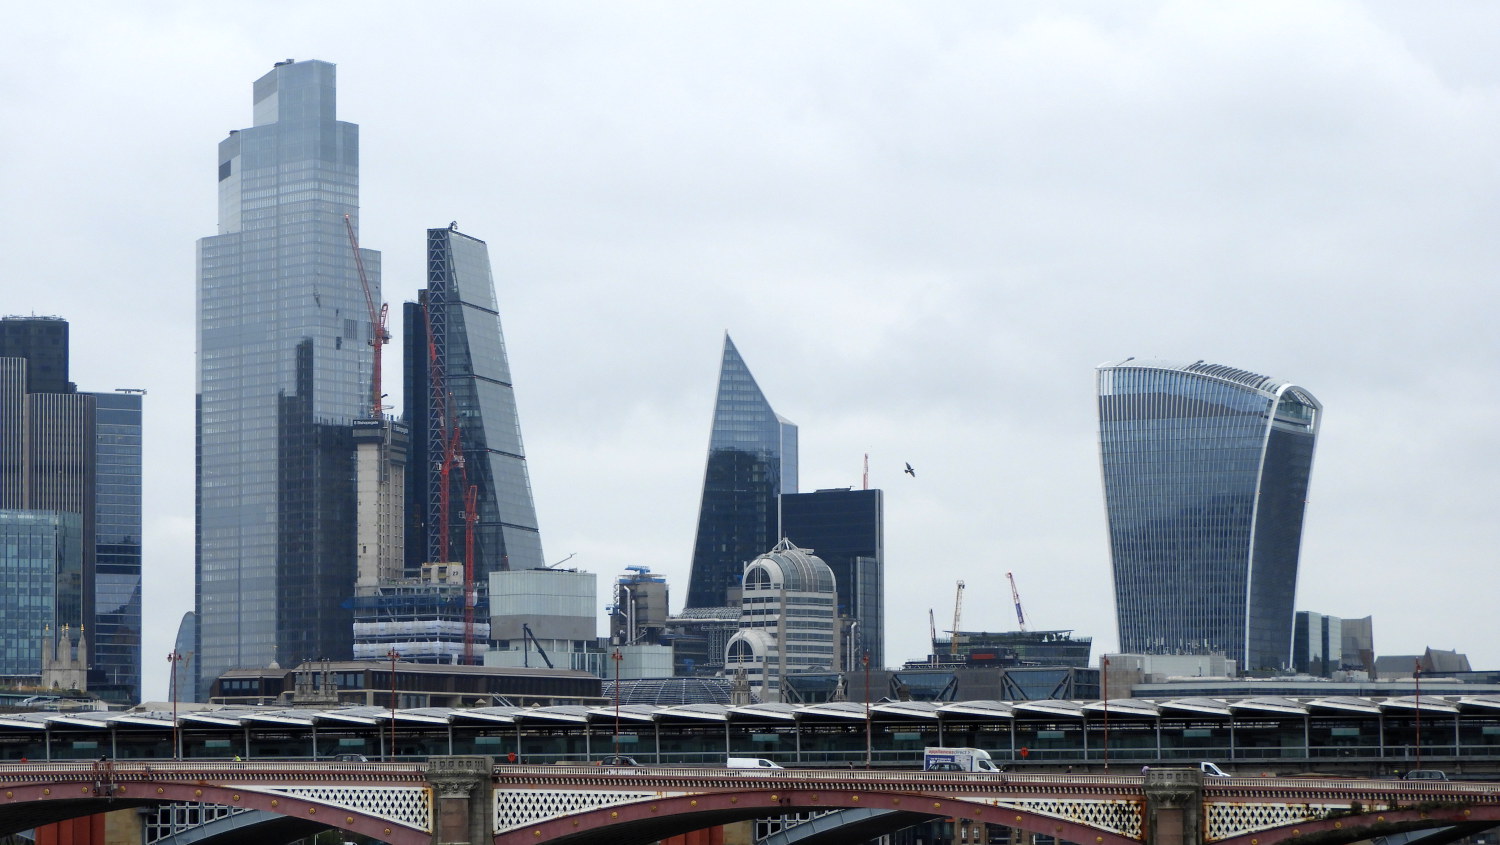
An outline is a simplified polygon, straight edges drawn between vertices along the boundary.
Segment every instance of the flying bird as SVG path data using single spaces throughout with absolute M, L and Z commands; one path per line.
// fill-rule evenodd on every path
M 905 462 L 905 473 L 914 477 L 916 474 L 912 466 L 909 462 Z

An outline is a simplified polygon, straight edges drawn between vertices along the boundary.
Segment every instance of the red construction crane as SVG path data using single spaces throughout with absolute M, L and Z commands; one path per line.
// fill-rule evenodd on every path
M 382 391 L 382 346 L 390 341 L 390 334 L 387 328 L 388 304 L 381 303 L 378 309 L 364 269 L 361 253 L 350 215 L 346 214 L 344 220 L 353 253 L 357 271 L 364 293 L 373 333 L 370 344 L 373 348 L 373 356 L 371 418 L 380 419 L 383 411 L 382 400 L 384 395 Z
M 1027 632 L 1027 627 L 1021 601 L 1013 574 L 1007 571 L 1007 578 L 1009 582 L 1016 614 L 1021 632 Z

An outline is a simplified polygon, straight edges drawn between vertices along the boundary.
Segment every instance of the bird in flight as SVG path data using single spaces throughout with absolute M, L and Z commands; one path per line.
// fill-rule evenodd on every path
M 910 463 L 906 461 L 905 466 L 905 473 L 914 477 L 916 474 L 914 469 Z

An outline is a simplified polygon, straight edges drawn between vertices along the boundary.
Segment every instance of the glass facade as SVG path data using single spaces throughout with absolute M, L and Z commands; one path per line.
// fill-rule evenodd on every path
M 95 393 L 95 442 L 96 468 L 94 622 L 88 636 L 95 655 L 89 689 L 111 700 L 135 702 L 141 701 L 142 567 L 141 545 L 142 511 L 142 395 L 138 393 Z
M 1283 669 L 1290 661 L 1294 595 L 1303 518 L 1321 404 L 1303 388 L 1242 370 L 1200 362 L 1189 364 L 1129 360 L 1097 369 L 1102 470 L 1111 550 L 1120 647 L 1123 652 L 1226 653 L 1248 671 Z
M 685 608 L 730 606 L 730 593 L 739 589 L 745 564 L 770 550 L 781 538 L 778 497 L 798 491 L 797 426 L 774 412 L 730 338 L 726 335 L 687 598 Z
M 351 613 L 340 606 L 354 586 L 354 486 L 350 421 L 368 414 L 373 329 L 343 219 L 358 223 L 358 126 L 335 119 L 335 65 L 321 61 L 281 62 L 253 85 L 253 126 L 232 132 L 218 145 L 219 234 L 198 241 L 197 458 L 196 678 L 200 691 L 225 670 L 239 666 L 295 665 L 307 659 L 348 657 L 351 647 Z M 379 252 L 361 250 L 374 301 L 379 302 Z
M 0 676 L 40 677 L 42 669 L 42 641 L 49 631 L 55 634 L 66 626 L 76 632 L 84 623 L 84 552 L 82 522 L 78 514 L 41 510 L 0 510 Z
M 868 651 L 871 667 L 884 667 L 883 588 L 883 491 L 835 489 L 781 496 L 782 534 L 794 544 L 816 555 L 830 567 L 836 579 L 839 613 L 858 623 L 851 631 L 851 655 L 856 657 Z M 844 669 L 859 668 L 847 664 Z
M 545 565 L 492 273 L 485 242 L 449 228 L 427 230 L 428 283 L 418 303 L 407 303 L 404 310 L 406 344 L 405 377 L 406 418 L 412 425 L 407 492 L 408 513 L 407 568 L 411 574 L 424 562 L 446 562 L 462 560 L 466 550 L 466 525 L 462 515 L 468 488 L 475 489 L 477 518 L 474 524 L 475 579 L 482 591 L 491 572 L 541 568 Z M 450 463 L 444 480 L 445 444 L 451 442 L 455 423 L 463 461 Z M 448 504 L 447 525 L 441 517 L 445 491 Z M 434 356 L 442 385 L 433 383 Z

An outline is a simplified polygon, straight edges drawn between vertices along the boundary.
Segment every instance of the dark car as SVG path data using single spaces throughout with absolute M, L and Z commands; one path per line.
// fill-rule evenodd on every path
M 1406 772 L 1403 776 L 1403 780 L 1416 781 L 1447 781 L 1448 777 L 1444 771 L 1431 769 L 1414 769 Z
M 937 761 L 929 764 L 925 771 L 938 772 L 964 772 L 966 771 L 959 763 L 950 761 Z
M 620 755 L 611 755 L 602 759 L 599 764 L 600 766 L 619 767 L 640 767 L 640 764 L 634 759 L 628 756 Z

